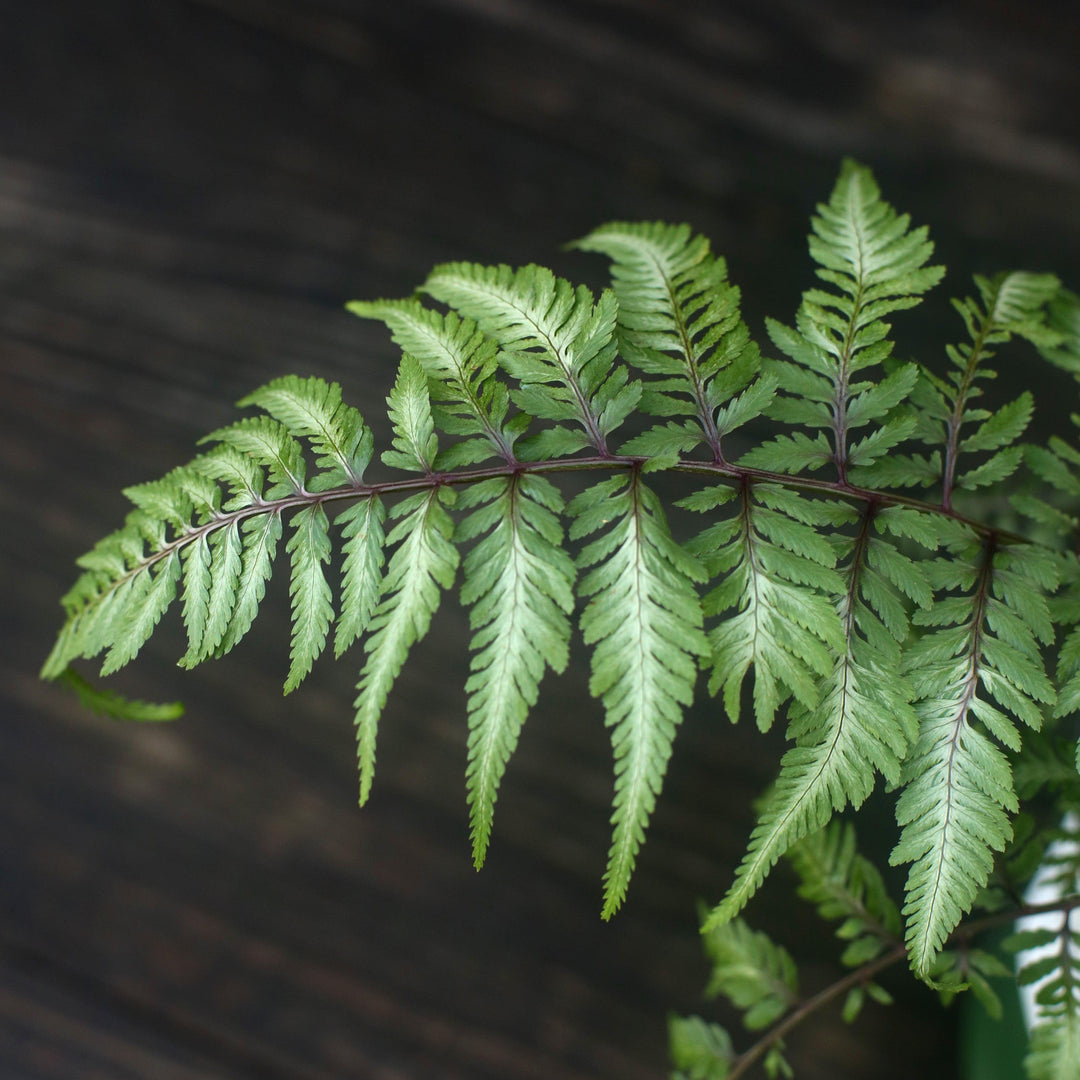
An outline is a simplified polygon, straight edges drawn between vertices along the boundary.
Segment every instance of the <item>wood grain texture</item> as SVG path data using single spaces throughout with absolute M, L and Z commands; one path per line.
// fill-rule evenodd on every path
M 580 653 L 566 678 L 548 680 L 500 796 L 489 866 L 478 876 L 469 867 L 463 783 L 464 713 L 464 615 L 448 604 L 385 716 L 373 802 L 356 810 L 350 703 L 356 664 L 320 662 L 303 690 L 282 700 L 288 637 L 284 582 L 275 582 L 253 637 L 224 662 L 182 674 L 178 620 L 171 619 L 120 685 L 141 697 L 186 699 L 190 712 L 173 727 L 125 728 L 88 715 L 36 678 L 75 559 L 125 513 L 120 487 L 166 472 L 254 386 L 289 371 L 337 379 L 387 443 L 383 403 L 396 358 L 383 332 L 342 312 L 348 298 L 406 295 L 437 260 L 542 261 L 596 284 L 603 267 L 557 246 L 611 217 L 689 219 L 727 255 L 755 329 L 766 311 L 784 315 L 807 283 L 805 219 L 847 153 L 873 164 L 890 198 L 933 227 L 941 257 L 961 275 L 1015 264 L 1055 270 L 1080 285 L 1080 70 L 1073 4 L 703 2 L 454 0 L 395 3 L 330 0 L 0 0 L 0 510 L 4 598 L 0 618 L 0 1073 L 6 1078 L 653 1078 L 665 1075 L 664 1014 L 702 1010 L 694 899 L 722 894 L 751 826 L 748 810 L 783 746 L 726 725 L 705 701 L 688 716 L 626 910 L 609 926 L 598 920 L 610 793 L 610 751 Z M 833 1017 L 791 1040 L 800 1077 L 899 1078 L 951 1070 L 952 1027 L 927 993 L 907 989 L 893 1011 L 873 1010 L 851 1031 Z M 757 917 L 808 958 L 807 989 L 828 980 L 833 947 L 805 912 L 792 919 L 781 887 L 763 892 Z M 941 340 L 950 318 L 943 296 L 912 320 L 908 350 Z

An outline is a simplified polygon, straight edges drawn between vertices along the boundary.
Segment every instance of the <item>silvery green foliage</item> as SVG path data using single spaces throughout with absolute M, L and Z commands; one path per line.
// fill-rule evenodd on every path
M 896 359 L 891 319 L 918 304 L 943 276 L 926 233 L 885 203 L 868 169 L 846 161 L 830 198 L 814 215 L 809 245 L 819 284 L 805 293 L 792 325 L 768 320 L 768 358 L 751 336 L 724 261 L 685 225 L 608 223 L 575 243 L 610 260 L 613 287 L 596 296 L 542 268 L 448 264 L 434 268 L 415 298 L 352 303 L 353 314 L 385 323 L 403 356 L 387 405 L 394 436 L 375 473 L 372 432 L 335 386 L 316 378 L 279 377 L 239 403 L 259 411 L 209 435 L 205 452 L 160 480 L 127 489 L 134 507 L 124 524 L 79 560 L 83 573 L 63 600 L 67 618 L 42 674 L 68 681 L 90 706 L 138 720 L 173 715 L 93 688 L 70 665 L 102 655 L 104 676 L 132 661 L 172 603 L 179 600 L 188 642 L 183 667 L 225 655 L 250 631 L 276 560 L 289 564 L 292 631 L 286 693 L 302 683 L 332 636 L 337 657 L 362 643 L 356 710 L 362 802 L 372 790 L 378 724 L 410 652 L 456 584 L 471 621 L 466 780 L 475 864 L 485 861 L 500 781 L 546 673 L 566 668 L 575 625 L 591 655 L 591 689 L 611 733 L 614 756 L 613 841 L 603 885 L 605 918 L 622 904 L 682 719 L 701 680 L 733 723 L 747 710 L 764 731 L 783 715 L 790 743 L 728 894 L 705 920 L 709 935 L 750 949 L 787 985 L 785 964 L 735 919 L 781 857 L 791 853 L 807 894 L 831 918 L 849 901 L 849 957 L 872 960 L 901 926 L 878 875 L 829 824 L 835 813 L 860 807 L 880 781 L 898 794 L 894 862 L 909 865 L 902 943 L 918 976 L 940 980 L 942 950 L 1010 847 L 1026 731 L 1071 732 L 1080 692 L 1079 452 L 1064 439 L 1021 445 L 1035 408 L 1031 393 L 1000 403 L 989 392 L 994 352 L 1021 338 L 1059 367 L 1080 377 L 1080 302 L 1050 275 L 1015 272 L 975 280 L 976 295 L 955 301 L 959 338 L 937 363 Z M 694 486 L 675 506 L 700 528 L 686 544 L 675 540 L 653 476 L 678 472 Z M 1075 1014 L 1050 1010 L 1041 1048 L 1075 1036 Z M 568 471 L 594 477 L 567 502 L 557 483 Z M 715 1032 L 680 1027 L 681 1046 L 716 1042 Z M 1038 1051 L 1033 1076 L 1072 1075 L 1044 1067 Z M 776 1011 L 782 993 L 747 1006 Z

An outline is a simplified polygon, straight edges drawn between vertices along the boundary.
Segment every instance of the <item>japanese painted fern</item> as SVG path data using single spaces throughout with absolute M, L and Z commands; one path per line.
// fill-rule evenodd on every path
M 845 962 L 856 969 L 845 1012 L 855 1014 L 865 996 L 887 998 L 870 976 L 904 956 L 919 976 L 945 986 L 976 985 L 974 953 L 958 961 L 950 947 L 963 916 L 988 900 L 1008 861 L 1028 732 L 1040 730 L 1044 779 L 1030 789 L 1076 799 L 1075 711 L 1080 698 L 1080 452 L 1060 438 L 1024 446 L 1034 400 L 983 401 L 995 349 L 1024 338 L 1054 364 L 1080 376 L 1080 303 L 1050 275 L 1015 272 L 975 281 L 977 296 L 955 301 L 961 342 L 918 364 L 895 356 L 890 318 L 916 305 L 943 278 L 926 233 L 884 202 L 868 170 L 848 161 L 809 238 L 819 284 L 805 293 L 792 326 L 769 319 L 766 358 L 739 314 L 740 293 L 706 240 L 680 225 L 611 223 L 575 244 L 610 260 L 613 287 L 597 297 L 540 267 L 437 266 L 413 298 L 351 303 L 354 315 L 383 322 L 404 354 L 388 402 L 393 441 L 372 478 L 373 436 L 336 386 L 315 378 L 280 377 L 239 403 L 259 411 L 206 437 L 206 452 L 160 480 L 127 489 L 134 507 L 123 526 L 79 560 L 84 572 L 63 601 L 68 616 L 43 675 L 65 680 L 94 708 L 142 720 L 175 714 L 92 687 L 71 665 L 104 654 L 104 676 L 132 661 L 174 599 L 181 598 L 189 667 L 232 650 L 253 624 L 284 532 L 293 616 L 287 693 L 301 684 L 332 634 L 337 657 L 363 639 L 356 709 L 361 803 L 371 793 L 379 719 L 405 662 L 457 578 L 471 624 L 466 782 L 475 865 L 484 863 L 500 781 L 547 669 L 564 670 L 576 617 L 614 750 L 613 840 L 604 881 L 604 917 L 622 904 L 682 717 L 701 673 L 733 722 L 747 709 L 763 731 L 784 713 L 790 742 L 728 894 L 703 920 L 718 991 L 747 1011 L 750 1027 L 779 1023 L 770 1039 L 738 1058 L 726 1033 L 699 1020 L 675 1022 L 672 1049 L 686 1076 L 736 1076 L 761 1056 L 777 1070 L 785 1015 L 799 1015 L 795 967 L 784 951 L 748 929 L 739 913 L 785 854 L 825 918 L 844 917 Z M 910 865 L 902 913 L 833 815 L 866 800 L 879 781 L 897 794 L 894 863 Z M 1063 944 L 1030 1072 L 1036 1077 L 1075 1077 L 1080 987 Z M 675 541 L 651 475 L 683 473 L 694 490 L 675 505 L 703 523 L 689 543 Z M 597 477 L 567 503 L 555 482 L 567 471 Z M 326 575 L 336 545 L 344 554 L 336 590 Z M 1075 879 L 1062 893 L 1066 913 L 1077 891 Z M 1074 626 L 1058 647 L 1054 628 Z

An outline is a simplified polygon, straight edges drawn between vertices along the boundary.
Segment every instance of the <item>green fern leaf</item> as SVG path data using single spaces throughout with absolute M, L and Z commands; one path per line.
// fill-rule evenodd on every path
M 824 434 L 818 433 L 813 439 L 799 431 L 790 436 L 781 435 L 749 451 L 739 459 L 739 465 L 783 474 L 796 474 L 808 470 L 814 470 L 833 460 L 833 452 Z
M 318 503 L 297 513 L 293 519 L 294 531 L 285 548 L 291 556 L 290 594 L 292 603 L 292 635 L 290 655 L 290 668 L 284 687 L 285 694 L 295 689 L 309 673 L 314 662 L 323 649 L 333 616 L 332 595 L 322 566 L 330 561 L 331 551 L 328 520 L 322 505 Z
M 691 237 L 689 227 L 618 222 L 604 225 L 572 246 L 604 253 L 611 257 L 614 289 L 619 302 L 619 336 L 621 352 L 629 362 L 648 374 L 668 376 L 660 382 L 646 382 L 642 403 L 644 411 L 658 415 L 694 417 L 695 423 L 684 430 L 697 432 L 694 445 L 705 442 L 716 461 L 722 461 L 721 436 L 759 415 L 773 395 L 766 387 L 744 395 L 739 407 L 728 407 L 722 427 L 717 421 L 717 409 L 750 383 L 760 368 L 758 349 L 739 313 L 740 290 L 727 282 L 725 261 L 710 254 L 708 241 L 699 236 Z
M 698 1016 L 682 1017 L 672 1015 L 668 1020 L 669 1055 L 673 1066 L 679 1071 L 672 1075 L 671 1080 L 726 1080 L 735 1059 L 735 1054 L 731 1039 L 726 1030 L 717 1024 L 707 1022 Z
M 834 821 L 827 827 L 807 836 L 789 850 L 788 856 L 800 880 L 798 894 L 815 905 L 821 917 L 827 920 L 842 920 L 836 935 L 849 943 L 840 961 L 847 967 L 858 967 L 900 943 L 901 923 L 900 912 L 887 892 L 880 874 L 874 864 L 858 853 L 854 826 Z
M 805 522 L 822 508 L 770 483 L 744 487 L 736 516 L 705 530 L 695 541 L 691 550 L 704 558 L 711 574 L 726 573 L 725 579 L 704 598 L 705 615 L 718 615 L 736 609 L 709 633 L 712 694 L 722 689 L 726 711 L 733 722 L 738 718 L 742 684 L 747 672 L 754 669 L 754 712 L 760 730 L 768 730 L 781 703 L 792 694 L 811 709 L 819 702 L 818 679 L 833 671 L 835 653 L 844 648 L 844 637 L 833 603 L 819 589 L 835 596 L 843 593 L 843 581 L 834 569 L 835 551 Z M 701 512 L 709 510 L 708 497 L 681 501 L 683 507 Z M 727 501 L 726 491 L 716 499 Z
M 962 452 L 993 451 L 1011 445 L 1023 434 L 1031 420 L 1034 404 L 1032 396 L 1029 392 L 1025 392 L 1018 398 L 1000 408 L 989 417 L 971 434 L 962 439 L 958 445 L 958 450 Z
M 1000 618 L 1021 586 L 1034 593 L 1053 585 L 1052 570 L 1029 552 L 987 547 L 958 530 L 950 546 L 951 559 L 934 564 L 935 573 L 950 584 L 966 577 L 975 590 L 972 595 L 940 599 L 927 612 L 916 614 L 916 621 L 941 628 L 923 637 L 907 650 L 906 664 L 916 692 L 921 736 L 901 776 L 904 789 L 897 806 L 897 819 L 904 832 L 890 859 L 895 864 L 911 862 L 904 913 L 908 920 L 907 942 L 914 971 L 927 978 L 943 943 L 986 883 L 993 864 L 992 851 L 1002 851 L 1012 834 L 1007 813 L 1018 808 L 1008 761 L 979 726 L 979 722 L 1004 744 L 1016 749 L 1020 741 L 1010 714 L 1036 730 L 1043 721 L 1039 703 L 1053 705 L 1054 690 L 1045 675 L 1036 637 L 1047 629 L 1038 617 L 1020 634 Z M 995 708 L 987 698 L 994 698 L 1007 712 Z
M 497 341 L 504 351 L 501 361 L 512 375 L 527 386 L 546 385 L 545 394 L 513 398 L 528 413 L 552 420 L 574 419 L 583 426 L 591 444 L 606 453 L 606 438 L 636 406 L 641 393 L 640 383 L 627 381 L 625 368 L 613 365 L 616 343 L 614 336 L 618 306 L 614 294 L 606 290 L 594 307 L 590 290 L 555 277 L 548 269 L 530 265 L 515 272 L 506 266 L 486 267 L 464 263 L 452 263 L 435 268 L 422 290 L 478 322 L 480 329 Z
M 1056 337 L 1056 341 L 1038 346 L 1044 357 L 1063 369 L 1076 375 L 1080 373 L 1080 296 L 1062 287 L 1048 304 L 1048 314 L 1047 325 Z
M 703 930 L 703 949 L 713 967 L 705 995 L 710 997 L 723 994 L 743 1013 L 743 1023 L 750 1031 L 768 1027 L 792 1008 L 798 1002 L 798 974 L 795 962 L 786 950 L 772 942 L 766 934 L 754 931 L 740 918 L 717 927 Z
M 779 776 L 768 798 L 734 882 L 723 902 L 712 912 L 707 927 L 732 919 L 742 909 L 780 857 L 792 845 L 825 826 L 833 814 L 850 805 L 858 809 L 871 792 L 878 772 L 894 785 L 899 781 L 901 764 L 916 733 L 917 722 L 910 704 L 912 690 L 900 673 L 901 647 L 909 629 L 895 581 L 928 604 L 930 590 L 915 565 L 879 533 L 893 526 L 893 515 L 868 504 L 858 521 L 846 572 L 846 586 L 838 607 L 845 641 L 830 674 L 821 684 L 820 698 L 811 709 L 803 700 L 793 707 L 787 736 L 796 743 L 782 758 Z
M 1019 450 L 1006 448 L 1024 432 L 1031 414 L 1030 396 L 1025 394 L 994 414 L 970 406 L 982 393 L 979 383 L 996 375 L 986 364 L 995 355 L 992 347 L 1008 342 L 1014 335 L 1024 337 L 1038 346 L 1049 347 L 1060 342 L 1060 336 L 1046 324 L 1046 306 L 1059 289 L 1059 282 L 1053 275 L 1013 272 L 990 279 L 975 275 L 975 282 L 981 300 L 969 297 L 952 301 L 966 328 L 972 342 L 947 346 L 946 352 L 952 366 L 945 381 L 927 376 L 919 404 L 923 414 L 923 441 L 944 446 L 942 477 L 944 508 L 949 509 L 956 485 L 971 488 L 1005 479 L 1019 463 Z M 999 449 L 995 457 L 964 475 L 959 469 L 958 458 L 963 451 Z M 973 435 L 960 438 L 964 423 L 980 423 Z
M 301 445 L 292 436 L 283 424 L 267 416 L 247 418 L 205 436 L 200 442 L 218 441 L 252 457 L 257 463 L 266 467 L 273 485 L 266 495 L 267 499 L 277 499 L 287 495 L 303 493 L 305 489 L 306 466 Z
M 282 522 L 279 512 L 268 512 L 247 519 L 242 523 L 243 545 L 240 576 L 236 586 L 236 593 L 228 624 L 214 655 L 219 657 L 230 651 L 243 637 L 251 627 L 265 592 L 266 584 L 272 572 L 272 562 L 282 531 Z
M 548 461 L 567 456 L 587 448 L 590 444 L 584 432 L 557 426 L 528 435 L 514 446 L 518 457 L 522 461 L 533 462 Z
M 466 775 L 474 862 L 478 869 L 483 864 L 489 841 L 498 787 L 530 707 L 535 704 L 545 665 L 560 673 L 567 665 L 575 566 L 561 547 L 562 531 L 556 515 L 564 508 L 560 494 L 548 481 L 535 475 L 485 481 L 466 492 L 457 505 L 473 511 L 458 528 L 457 538 L 464 541 L 486 533 L 465 559 L 462 601 L 472 606 L 470 621 L 473 629 L 471 674 L 467 682 L 469 722 L 469 762 Z
M 345 539 L 340 612 L 335 630 L 335 657 L 340 658 L 368 625 L 377 605 L 384 561 L 385 536 L 383 526 L 386 511 L 381 500 L 376 494 L 359 501 L 336 518 Z
M 1080 939 L 1071 902 L 1076 900 L 1080 879 L 1080 833 L 1077 828 L 1075 795 L 1063 801 L 1069 811 L 1056 829 L 1043 830 L 1041 854 L 1032 885 L 1040 903 L 1059 901 L 1068 906 L 1056 913 L 1047 912 L 1017 924 L 1024 927 L 1002 943 L 1007 952 L 1015 953 L 1019 985 L 1032 988 L 1036 1024 L 1031 1032 L 1030 1050 L 1024 1064 L 1030 1080 L 1076 1080 L 1080 1075 Z M 1075 790 L 1078 778 L 1049 746 L 1050 769 Z M 1029 889 L 1029 899 L 1036 899 Z M 1063 764 L 1067 772 L 1059 773 Z
M 965 472 L 959 479 L 956 485 L 968 490 L 997 484 L 1013 474 L 1019 466 L 1023 452 L 1021 447 L 1009 447 L 994 455 L 979 466 Z
M 316 464 L 321 471 L 309 485 L 311 491 L 324 491 L 342 484 L 359 484 L 372 453 L 372 438 L 357 410 L 342 403 L 339 385 L 314 378 L 302 379 L 292 375 L 274 380 L 238 402 L 239 406 L 257 405 L 283 424 L 293 436 L 309 437 L 317 455 Z
M 1080 1010 L 1075 1010 L 1072 1014 L 1059 1021 L 1040 1024 L 1031 1031 L 1029 1052 L 1025 1059 L 1025 1069 L 1030 1080 L 1080 1080 Z
M 219 445 L 191 462 L 190 468 L 205 478 L 225 483 L 232 497 L 221 502 L 220 511 L 230 512 L 248 507 L 262 500 L 265 475 L 259 464 L 251 457 L 227 445 Z M 181 515 L 180 520 L 173 519 L 173 523 L 182 530 L 187 522 L 187 515 Z
M 394 449 L 382 453 L 382 461 L 389 466 L 431 474 L 438 449 L 438 439 L 433 422 L 427 376 L 418 361 L 406 353 L 402 358 L 394 387 L 387 399 L 394 436 L 392 443 Z
M 220 489 L 208 478 L 200 474 L 188 465 L 173 470 L 160 480 L 125 488 L 124 495 L 153 519 L 160 520 L 181 532 L 188 527 L 193 514 L 198 514 L 198 521 L 205 522 L 218 512 L 221 499 Z
M 828 204 L 818 205 L 809 242 L 810 253 L 818 265 L 817 276 L 835 290 L 813 289 L 805 292 L 794 330 L 770 319 L 766 326 L 776 347 L 807 372 L 799 381 L 791 379 L 791 365 L 784 363 L 774 368 L 781 386 L 801 390 L 802 399 L 778 399 L 770 412 L 778 418 L 830 432 L 832 441 L 831 457 L 843 482 L 851 465 L 868 465 L 891 446 L 885 438 L 878 444 L 863 440 L 857 462 L 851 458 L 850 432 L 883 417 L 909 396 L 918 374 L 914 364 L 896 368 L 882 382 L 855 381 L 855 374 L 886 361 L 891 353 L 890 326 L 881 319 L 894 311 L 913 307 L 942 278 L 944 267 L 925 265 L 933 251 L 925 228 L 909 229 L 910 217 L 897 214 L 882 198 L 870 170 L 846 160 Z
M 381 460 L 398 473 L 365 484 L 373 437 L 334 384 L 291 376 L 269 382 L 241 402 L 262 411 L 207 436 L 214 444 L 188 465 L 126 491 L 134 506 L 121 526 L 78 560 L 81 573 L 62 601 L 67 618 L 42 674 L 68 682 L 90 705 L 129 718 L 157 719 L 170 712 L 95 690 L 69 670 L 72 662 L 101 656 L 109 673 L 136 655 L 182 587 L 187 667 L 230 650 L 254 623 L 288 513 L 292 642 L 286 692 L 299 685 L 323 650 L 332 624 L 330 506 L 342 531 L 342 580 L 335 653 L 366 635 L 356 703 L 361 802 L 370 795 L 378 721 L 412 647 L 426 632 L 468 542 L 462 595 L 471 623 L 467 787 L 474 861 L 484 862 L 501 780 L 546 670 L 565 667 L 576 584 L 585 643 L 592 647 L 590 691 L 601 700 L 614 751 L 613 837 L 604 878 L 604 917 L 621 906 L 700 667 L 735 721 L 746 686 L 758 726 L 767 730 L 785 704 L 791 741 L 729 894 L 709 919 L 750 1024 L 775 1022 L 795 999 L 785 955 L 734 918 L 784 852 L 791 854 L 808 896 L 840 924 L 847 964 L 878 963 L 897 932 L 898 914 L 843 827 L 826 825 L 837 811 L 861 806 L 880 776 L 899 790 L 897 863 L 909 862 L 905 938 L 915 972 L 954 993 L 965 978 L 986 998 L 992 959 L 943 949 L 963 913 L 1003 892 L 983 893 L 996 853 L 1009 845 L 1018 796 L 1074 800 L 1070 716 L 1080 705 L 1080 560 L 1076 555 L 1080 452 L 1060 439 L 1020 449 L 1034 409 L 1028 393 L 994 410 L 981 401 L 994 348 L 1022 337 L 1064 369 L 1080 375 L 1080 301 L 1049 275 L 1017 273 L 975 279 L 976 296 L 955 302 L 967 340 L 947 347 L 943 374 L 893 359 L 891 315 L 914 306 L 941 275 L 925 232 L 884 203 L 869 170 L 848 161 L 809 238 L 818 280 L 804 295 L 793 325 L 766 323 L 781 358 L 762 364 L 722 261 L 686 226 L 607 224 L 577 244 L 610 257 L 615 288 L 596 295 L 543 269 L 444 264 L 423 288 L 449 311 L 427 309 L 416 299 L 351 304 L 354 314 L 383 321 L 405 352 L 388 403 L 394 441 Z M 680 504 L 710 520 L 690 546 L 676 544 L 645 474 L 667 469 L 704 486 Z M 1072 1005 L 1048 996 L 1031 1069 L 1055 1070 L 1073 1049 Z M 550 477 L 585 470 L 605 474 L 570 501 L 571 539 L 586 541 L 575 565 L 563 549 L 562 500 Z M 789 427 L 730 463 L 728 436 L 764 416 Z M 740 1058 L 704 1053 L 687 1068 L 740 1072 L 760 1052 L 767 1071 L 786 1068 L 775 1045 Z M 634 410 L 651 419 L 618 447 L 612 436 Z M 1038 748 L 1020 731 L 1041 726 L 1045 709 L 1060 718 Z M 858 985 L 843 1006 L 848 1017 L 880 988 Z M 1005 864 L 1016 881 L 1024 847 L 1015 843 Z M 1056 648 L 1056 684 L 1046 677 L 1043 651 Z M 465 513 L 455 532 L 448 511 L 458 494 Z M 941 482 L 940 503 L 911 492 Z M 1040 490 L 1022 489 L 1022 460 Z M 951 505 L 963 490 L 974 510 Z M 975 520 L 984 506 L 1003 520 Z
M 666 425 L 653 427 L 627 441 L 620 449 L 620 453 L 645 458 L 642 467 L 643 472 L 661 471 L 672 467 L 702 441 L 701 431 L 691 420 L 680 423 L 670 422 Z
M 198 644 L 189 637 L 189 650 L 180 662 L 181 666 L 190 667 L 217 652 L 227 632 L 238 596 L 237 591 L 243 567 L 243 546 L 237 522 L 235 518 L 210 536 L 208 572 L 210 576 L 209 588 L 205 590 L 205 615 L 201 620 Z M 205 557 L 206 552 L 200 552 L 200 558 Z
M 416 300 L 352 302 L 347 309 L 357 316 L 381 320 L 391 329 L 395 342 L 418 361 L 427 374 L 446 390 L 442 396 L 448 404 L 444 406 L 440 427 L 449 433 L 482 435 L 491 444 L 483 455 L 470 459 L 477 462 L 491 456 L 492 449 L 507 461 L 514 461 L 513 444 L 517 432 L 503 427 L 510 403 L 506 388 L 494 378 L 498 365 L 498 346 L 494 340 L 485 336 L 471 319 L 461 319 L 453 312 L 444 315 L 425 308 Z
M 691 703 L 699 656 L 707 654 L 700 602 L 692 582 L 705 579 L 700 566 L 671 539 L 659 500 L 634 471 L 628 481 L 622 477 L 606 480 L 575 497 L 567 510 L 573 518 L 571 537 L 580 538 L 607 526 L 607 531 L 584 547 L 578 559 L 579 567 L 594 567 L 580 582 L 579 595 L 591 598 L 580 619 L 585 644 L 594 645 L 590 692 L 603 701 L 615 755 L 614 835 L 605 876 L 604 918 L 610 918 L 623 902 L 638 850 L 659 792 L 683 708 Z
M 209 608 L 209 596 L 211 581 L 211 556 L 208 535 L 201 531 L 192 543 L 183 550 L 182 559 L 184 570 L 183 618 L 188 637 L 189 646 L 185 656 L 179 664 L 187 668 L 194 665 L 203 652 L 203 639 Z
M 393 508 L 390 516 L 401 519 L 386 538 L 387 546 L 398 545 L 391 558 L 381 586 L 381 598 L 368 627 L 369 635 L 365 643 L 366 660 L 360 677 L 355 705 L 360 773 L 360 804 L 365 803 L 370 793 L 374 769 L 377 725 L 390 691 L 413 644 L 424 637 L 440 601 L 440 589 L 450 589 L 460 557 L 451 540 L 454 525 L 442 505 L 437 488 L 408 497 Z
M 180 573 L 180 561 L 175 552 L 170 552 L 155 566 L 142 568 L 115 590 L 113 602 L 118 609 L 109 623 L 107 632 L 112 639 L 101 670 L 102 677 L 114 673 L 133 659 L 149 637 L 176 595 L 176 583 Z M 96 650 L 99 641 L 90 646 Z

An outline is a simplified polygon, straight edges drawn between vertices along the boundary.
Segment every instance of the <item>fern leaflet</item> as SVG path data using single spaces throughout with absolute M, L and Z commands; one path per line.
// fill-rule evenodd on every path
M 610 523 L 610 528 L 581 551 L 578 566 L 593 567 L 580 582 L 579 595 L 591 598 L 580 619 L 585 644 L 594 644 L 590 693 L 602 699 L 615 753 L 614 837 L 605 875 L 604 918 L 610 917 L 622 903 L 647 823 L 654 808 L 683 708 L 691 704 L 699 656 L 707 654 L 700 603 L 692 583 L 705 577 L 697 562 L 671 539 L 659 500 L 634 470 L 629 478 L 609 479 L 575 497 L 568 509 L 572 518 L 571 537 L 589 536 Z
M 369 623 L 365 664 L 361 672 L 355 704 L 360 774 L 360 804 L 367 801 L 373 780 L 377 725 L 388 696 L 412 646 L 426 634 L 440 600 L 440 589 L 451 588 L 460 556 L 451 542 L 453 524 L 441 503 L 438 488 L 403 500 L 394 507 L 391 516 L 402 518 L 387 537 L 387 546 L 399 545 L 392 555 L 381 588 L 381 598 Z
M 471 674 L 466 684 L 470 731 L 466 780 L 470 807 L 474 863 L 482 866 L 489 842 L 497 789 L 529 708 L 536 703 L 540 678 L 546 665 L 561 673 L 568 661 L 575 566 L 561 547 L 562 531 L 556 515 L 564 508 L 558 490 L 541 476 L 519 476 L 485 481 L 468 490 L 458 503 L 459 510 L 474 509 L 458 528 L 457 541 L 488 533 L 465 557 L 462 601 L 472 605 L 471 622 L 473 629 Z
M 611 223 L 576 242 L 577 248 L 609 254 L 619 308 L 618 332 L 621 350 L 627 361 L 646 373 L 666 377 L 646 382 L 640 407 L 650 415 L 692 417 L 687 421 L 655 427 L 624 445 L 623 452 L 648 456 L 650 468 L 669 467 L 704 441 L 715 461 L 723 462 L 722 437 L 758 416 L 774 397 L 776 381 L 767 377 L 748 389 L 760 366 L 759 352 L 739 314 L 739 289 L 726 281 L 726 263 L 709 252 L 709 242 L 701 236 L 691 237 L 689 227 L 657 224 Z M 746 391 L 721 410 L 740 391 Z

